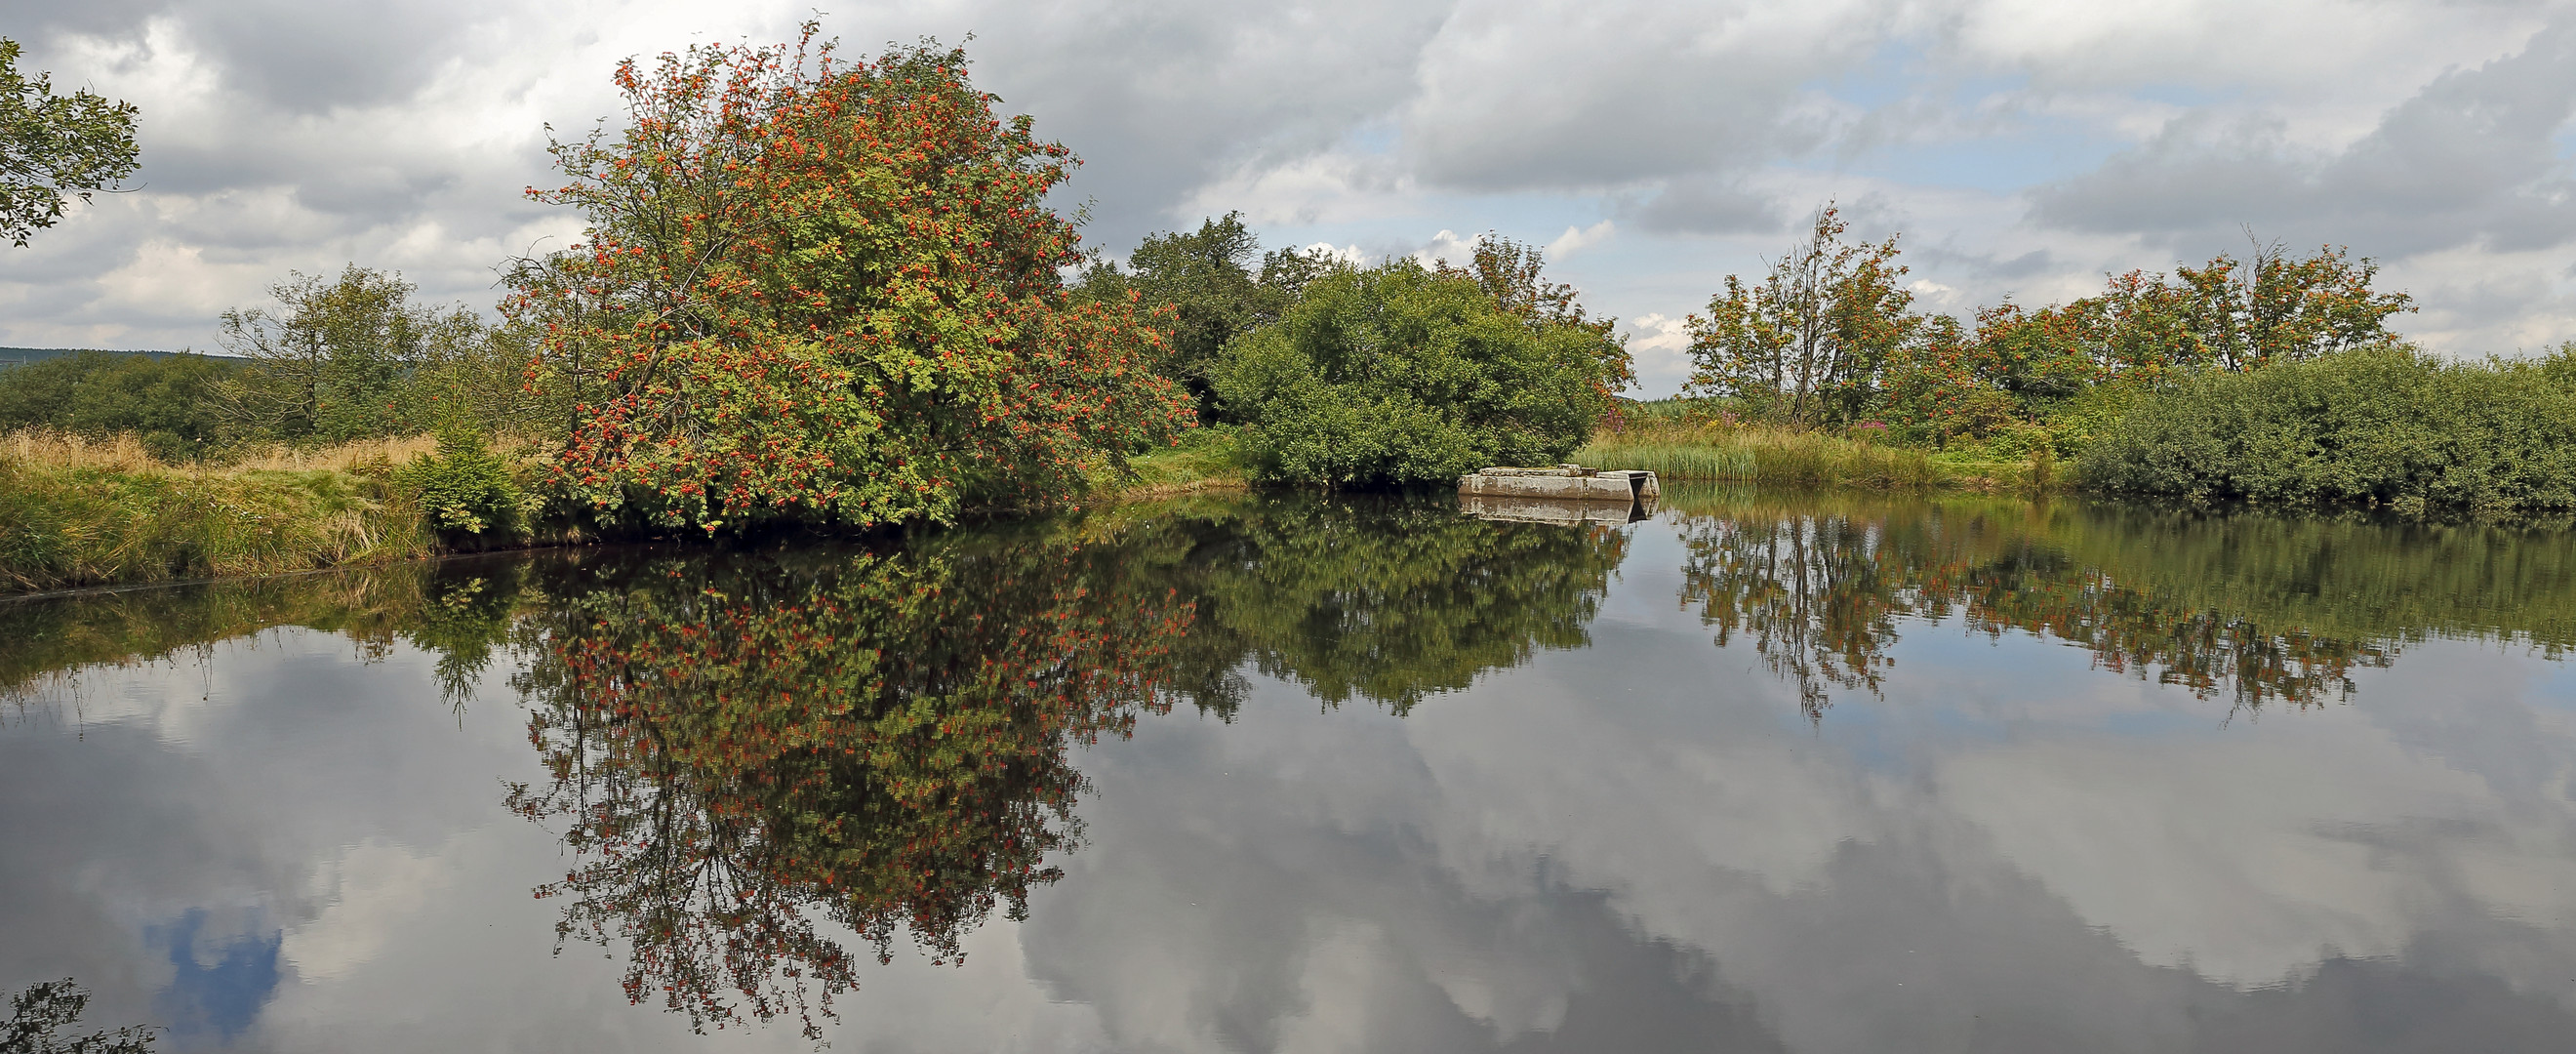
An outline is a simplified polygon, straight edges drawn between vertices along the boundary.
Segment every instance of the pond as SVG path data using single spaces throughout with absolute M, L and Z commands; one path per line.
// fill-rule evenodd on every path
M 573 551 L 0 603 L 0 989 L 71 977 L 91 994 L 76 1032 L 151 1023 L 164 1051 L 519 1050 L 1467 1051 L 2564 1050 L 2576 1027 L 2576 627 L 2576 544 L 2554 530 L 2200 514 L 2083 503 L 1674 490 L 1651 518 L 1565 524 L 1477 519 L 1452 496 L 1220 496 L 920 534 L 907 541 Z

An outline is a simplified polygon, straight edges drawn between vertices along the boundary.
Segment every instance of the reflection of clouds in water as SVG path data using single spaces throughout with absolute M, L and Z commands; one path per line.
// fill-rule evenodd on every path
M 339 972 L 390 946 L 363 934 L 367 914 L 425 910 L 418 894 L 447 863 L 408 846 L 438 846 L 459 826 L 495 822 L 493 775 L 527 764 L 505 689 L 484 695 L 494 717 L 475 737 L 460 736 L 455 714 L 435 702 L 427 658 L 403 647 L 361 666 L 345 636 L 292 628 L 216 645 L 200 657 L 81 673 L 77 689 L 31 705 L 29 719 L 0 729 L 0 800 L 38 803 L 0 820 L 0 973 L 0 978 L 74 975 L 93 991 L 93 1021 L 163 1021 L 222 1038 L 246 1026 L 270 999 L 291 997 L 316 979 L 304 971 Z
M 2482 645 L 2414 643 L 2391 669 L 2365 672 L 2352 705 L 2227 717 L 2227 703 L 2092 670 L 2087 652 L 2013 633 L 1994 643 L 1951 624 L 1904 623 L 1886 699 L 1844 698 L 1811 727 L 1793 689 L 1675 606 L 1680 548 L 1662 524 L 1642 526 L 1582 650 L 1546 651 L 1395 717 L 1357 700 L 1326 711 L 1295 685 L 1261 678 L 1232 726 L 1178 712 L 1079 754 L 1090 839 L 1020 925 L 997 920 L 967 936 L 963 968 L 932 967 L 904 951 L 840 1001 L 839 1050 L 1978 1050 L 2349 1049 L 2472 1038 L 2484 1050 L 2563 1045 L 2576 952 L 2576 721 L 2566 668 Z M 500 812 L 501 778 L 537 776 L 515 697 L 495 684 L 459 718 L 436 700 L 426 658 L 406 647 L 360 667 L 344 638 L 294 629 L 216 649 L 216 662 L 90 673 L 78 721 L 0 726 L 0 799 L 48 805 L 0 820 L 0 978 L 75 975 L 99 990 L 98 1021 L 150 1021 L 156 992 L 186 997 L 205 1034 L 277 1051 L 515 1049 L 808 1049 L 791 1028 L 737 1029 L 700 1041 L 676 1017 L 625 1004 L 617 961 L 579 943 L 554 954 L 555 905 L 527 895 L 564 866 L 555 835 Z
M 1771 1044 L 1749 1001 L 1708 973 L 1704 959 L 1636 932 L 1601 893 L 1568 888 L 1548 863 L 1522 852 L 1469 875 L 1449 867 L 1434 816 L 1453 799 L 1420 763 L 1400 761 L 1407 725 L 1378 712 L 1317 713 L 1295 689 L 1266 680 L 1232 727 L 1178 719 L 1141 726 L 1135 742 L 1105 746 L 1084 761 L 1099 791 L 1089 816 L 1093 846 L 1067 859 L 1068 879 L 1034 898 L 1026 942 L 1033 967 L 1056 994 L 1096 1005 L 1118 1050 L 1472 1050 L 1527 1047 L 1570 1050 L 1767 1049 Z
M 1652 543 L 1641 542 L 1586 651 L 1547 654 L 1398 720 L 1348 710 L 1315 718 L 1298 692 L 1266 682 L 1230 730 L 1152 724 L 1084 762 L 1100 784 L 1092 849 L 1073 858 L 1074 877 L 1037 904 L 1030 955 L 1073 996 L 1096 1003 L 1121 1042 L 1147 1049 L 1278 1048 L 1283 1038 L 1364 1020 L 1381 1035 L 1463 1015 L 1486 1037 L 1414 1049 L 1470 1048 L 1539 1035 L 1598 988 L 1559 944 L 1472 941 L 1508 917 L 1537 932 L 1577 915 L 1563 889 L 1599 889 L 1631 961 L 1668 939 L 1714 971 L 1682 1005 L 1742 999 L 1794 1049 L 2169 1049 L 2203 1043 L 2325 1049 L 2403 1042 L 2405 1029 L 2355 1037 L 2352 1023 L 2394 1013 L 2421 1037 L 2477 1036 L 2496 1049 L 2548 1049 L 2571 1023 L 2559 1007 L 2575 957 L 2565 778 L 2571 738 L 2559 721 L 2532 722 L 2527 693 L 2552 671 L 2472 645 L 2417 644 L 2393 670 L 2366 673 L 2354 706 L 2227 717 L 2226 703 L 2086 669 L 2084 652 L 2014 634 L 1994 644 L 1951 625 L 1911 624 L 1888 700 L 1846 702 L 1810 731 L 1779 681 L 1707 647 L 1695 619 L 1624 600 L 1667 591 Z M 1365 975 L 1368 1000 L 1338 1000 L 1334 980 Z M 1407 978 L 1435 994 L 1403 1003 Z
M 404 919 L 434 907 L 454 878 L 444 858 L 452 855 L 452 844 L 421 852 L 379 840 L 353 845 L 317 866 L 307 886 L 310 901 L 324 906 L 313 919 L 285 933 L 282 951 L 301 977 L 309 981 L 326 981 L 344 977 L 395 948 L 394 934 Z

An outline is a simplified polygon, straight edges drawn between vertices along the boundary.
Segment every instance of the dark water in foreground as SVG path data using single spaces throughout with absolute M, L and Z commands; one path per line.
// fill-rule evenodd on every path
M 0 887 L 0 989 L 70 975 L 95 993 L 81 1029 L 166 1025 L 165 1051 L 812 1049 L 804 1021 L 837 1050 L 2565 1051 L 2576 1038 L 2576 678 L 2558 656 L 2576 637 L 2576 545 L 2566 533 L 2171 515 L 2139 509 L 1700 493 L 1628 527 L 1492 523 L 1461 516 L 1454 499 L 1219 499 L 940 534 L 892 552 L 818 544 L 740 552 L 591 551 L 0 605 Z

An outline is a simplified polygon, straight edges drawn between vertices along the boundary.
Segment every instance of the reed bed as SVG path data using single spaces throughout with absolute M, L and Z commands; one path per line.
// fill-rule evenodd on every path
M 1960 481 L 1956 474 L 1921 452 L 1823 434 L 1757 427 L 1659 423 L 1598 434 L 1572 457 L 1580 463 L 1601 468 L 1651 470 L 1665 479 L 1794 486 L 1854 486 L 1886 489 L 1932 487 Z

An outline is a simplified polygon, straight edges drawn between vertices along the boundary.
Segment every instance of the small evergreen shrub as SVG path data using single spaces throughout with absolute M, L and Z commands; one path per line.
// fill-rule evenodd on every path
M 523 525 L 520 491 L 504 458 L 488 449 L 481 437 L 462 428 L 441 430 L 437 454 L 423 454 L 394 470 L 391 478 L 415 498 L 428 524 L 444 538 L 516 534 Z

